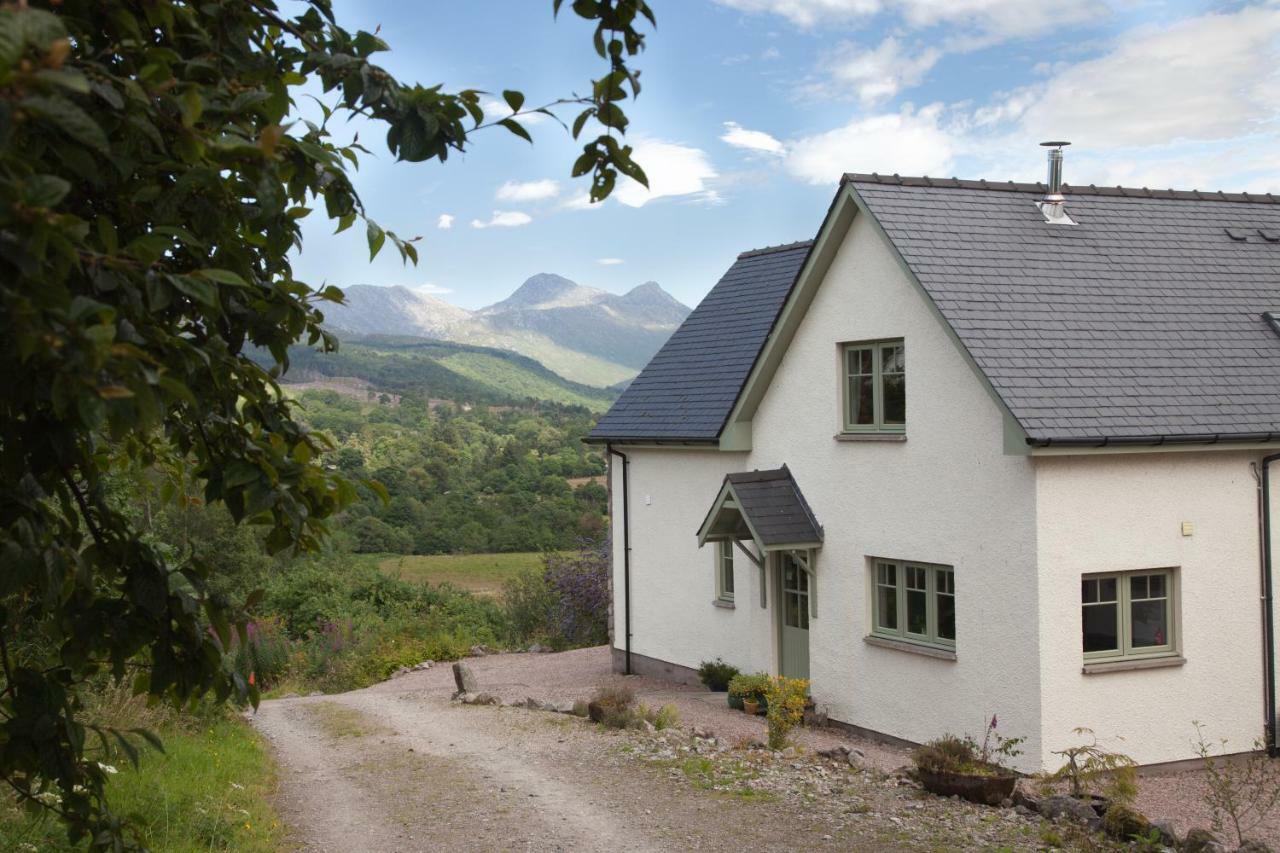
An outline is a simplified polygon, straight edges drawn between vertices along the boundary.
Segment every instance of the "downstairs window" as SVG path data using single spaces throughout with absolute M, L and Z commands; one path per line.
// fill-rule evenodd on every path
M 1176 579 L 1174 569 L 1160 569 L 1129 572 L 1085 575 L 1082 579 L 1082 634 L 1084 659 L 1088 662 L 1148 658 L 1176 653 L 1174 591 Z

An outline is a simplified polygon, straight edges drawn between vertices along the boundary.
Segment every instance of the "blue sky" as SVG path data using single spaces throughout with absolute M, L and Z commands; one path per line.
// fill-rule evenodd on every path
M 499 300 L 535 272 L 555 272 L 617 293 L 653 279 L 689 305 L 696 304 L 741 250 L 812 237 L 845 170 L 1038 181 L 1044 172 L 1041 139 L 1068 138 L 1067 182 L 1280 192 L 1280 2 L 1217 3 L 1182 0 L 650 0 L 659 23 L 634 65 L 642 70 L 643 93 L 629 109 L 637 158 L 650 176 L 652 192 L 624 184 L 604 205 L 584 206 L 585 182 L 567 177 L 580 146 L 550 120 L 531 125 L 533 147 L 496 127 L 476 134 L 471 150 L 442 164 L 394 163 L 376 127 L 350 123 L 373 153 L 353 178 L 371 216 L 403 236 L 421 235 L 419 266 L 404 266 L 392 250 L 370 265 L 361 229 L 337 235 L 319 214 L 310 217 L 295 273 L 312 284 L 402 284 L 472 309 Z M 567 12 L 554 22 L 550 0 L 335 0 L 338 16 L 349 29 L 378 27 L 392 49 L 378 60 L 402 80 L 494 91 L 520 87 L 532 105 L 582 90 L 603 68 L 589 46 L 590 26 Z

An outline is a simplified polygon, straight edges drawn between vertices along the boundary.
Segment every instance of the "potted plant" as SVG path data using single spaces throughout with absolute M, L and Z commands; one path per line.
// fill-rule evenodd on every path
M 730 707 L 738 707 L 750 714 L 754 715 L 762 712 L 762 708 L 767 708 L 765 695 L 769 688 L 769 675 L 762 673 L 753 674 L 739 674 L 732 677 L 728 685 L 728 700 Z
M 917 778 L 926 790 L 942 796 L 957 796 L 973 802 L 995 805 L 1012 796 L 1018 777 L 1016 772 L 1005 766 L 1004 762 L 1022 753 L 1017 747 L 1025 738 L 1004 738 L 996 731 L 997 719 L 993 714 L 981 746 L 969 736 L 960 737 L 949 735 L 930 741 L 914 751 L 912 757 Z
M 729 683 L 733 677 L 739 674 L 738 668 L 725 662 L 718 656 L 714 661 L 703 661 L 698 669 L 700 681 L 712 692 L 723 692 L 727 691 Z

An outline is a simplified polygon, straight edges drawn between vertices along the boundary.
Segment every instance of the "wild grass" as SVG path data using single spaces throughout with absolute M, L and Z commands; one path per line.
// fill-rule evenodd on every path
M 137 769 L 121 758 L 111 765 L 117 769 L 106 790 L 111 809 L 126 819 L 140 843 L 151 850 L 172 853 L 195 853 L 199 851 L 240 851 L 262 853 L 283 849 L 283 830 L 269 802 L 275 783 L 274 768 L 258 736 L 242 720 L 219 716 L 196 726 L 193 720 L 170 722 L 158 730 L 165 747 L 164 755 L 150 749 L 144 750 Z M 0 803 L 0 849 L 17 852 L 85 850 L 85 844 L 70 846 L 60 823 L 50 817 L 34 817 L 20 810 L 10 799 Z

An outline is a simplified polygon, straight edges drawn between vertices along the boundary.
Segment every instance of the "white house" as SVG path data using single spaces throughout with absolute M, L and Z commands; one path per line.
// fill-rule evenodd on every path
M 860 731 L 917 743 L 948 732 L 978 734 L 994 712 L 1004 734 L 1026 736 L 1023 770 L 1058 765 L 1053 751 L 1077 741 L 1072 729 L 1083 725 L 1145 764 L 1192 758 L 1193 720 L 1240 751 L 1274 734 L 1275 698 L 1271 549 L 1265 483 L 1280 442 L 1280 321 L 1280 205 L 1271 196 L 846 175 L 815 240 L 744 253 L 600 422 L 588 440 L 607 446 L 611 462 L 615 669 L 694 680 L 699 662 L 720 657 L 742 669 L 809 677 L 813 699 L 832 719 Z

